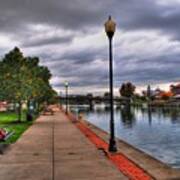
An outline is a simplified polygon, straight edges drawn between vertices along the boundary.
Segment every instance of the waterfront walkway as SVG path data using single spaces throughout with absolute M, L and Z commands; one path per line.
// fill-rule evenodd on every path
M 63 113 L 59 111 L 52 116 L 42 116 L 26 131 L 18 142 L 11 146 L 9 150 L 5 154 L 0 156 L 0 180 L 106 180 L 124 180 L 129 178 L 124 176 L 104 154 L 103 151 L 97 149 L 84 135 L 73 123 L 71 123 Z

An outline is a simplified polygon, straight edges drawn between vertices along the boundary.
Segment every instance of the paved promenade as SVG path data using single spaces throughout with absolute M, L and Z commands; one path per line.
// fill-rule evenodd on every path
M 106 180 L 123 180 L 127 179 L 124 175 L 120 173 L 118 169 L 105 157 L 103 153 L 94 146 L 71 122 L 67 120 L 66 116 L 62 112 L 57 112 L 52 116 L 42 116 L 26 131 L 18 142 L 11 146 L 10 150 L 8 150 L 4 155 L 0 156 L 0 180 Z

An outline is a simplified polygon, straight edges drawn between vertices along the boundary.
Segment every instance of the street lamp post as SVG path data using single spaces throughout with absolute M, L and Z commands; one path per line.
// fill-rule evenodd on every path
M 68 114 L 68 85 L 69 85 L 67 81 L 65 83 L 65 89 L 66 93 L 65 91 L 66 95 L 66 114 Z
M 113 93 L 113 62 L 112 45 L 112 41 L 114 33 L 116 28 L 116 24 L 111 18 L 111 16 L 109 16 L 109 18 L 107 22 L 105 24 L 105 30 L 109 40 L 109 77 L 110 81 L 109 85 L 110 91 L 110 134 L 109 147 L 109 151 L 112 152 L 116 152 L 117 150 L 115 138 L 114 125 L 114 110 Z
M 59 101 L 60 109 L 62 106 L 62 93 L 63 92 L 59 91 Z

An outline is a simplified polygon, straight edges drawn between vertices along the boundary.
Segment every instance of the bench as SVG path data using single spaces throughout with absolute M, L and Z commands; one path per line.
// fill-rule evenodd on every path
M 50 115 L 53 115 L 54 113 L 54 111 L 50 108 L 46 108 L 43 113 L 45 115 L 50 113 Z
M 0 141 L 5 141 L 9 139 L 14 133 L 13 131 L 9 132 L 3 129 L 1 129 L 0 132 Z
M 13 130 L 12 132 L 8 132 L 4 138 L 3 141 L 5 141 L 9 139 L 14 133 Z

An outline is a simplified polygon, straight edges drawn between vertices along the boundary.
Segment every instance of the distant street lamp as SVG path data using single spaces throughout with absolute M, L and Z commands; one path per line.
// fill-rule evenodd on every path
M 63 92 L 59 91 L 59 102 L 60 108 L 62 105 L 62 93 Z
M 65 89 L 66 93 L 65 91 L 66 95 L 65 99 L 66 97 L 66 99 L 65 103 L 66 101 L 66 114 L 68 114 L 68 85 L 69 85 L 67 81 L 65 83 Z
M 114 125 L 114 110 L 113 93 L 113 63 L 112 46 L 112 41 L 114 33 L 116 28 L 116 24 L 111 18 L 111 16 L 109 16 L 109 18 L 107 22 L 105 24 L 105 30 L 109 40 L 109 77 L 110 81 L 109 85 L 110 91 L 110 134 L 109 147 L 109 151 L 112 152 L 116 152 L 117 150 L 115 138 Z

